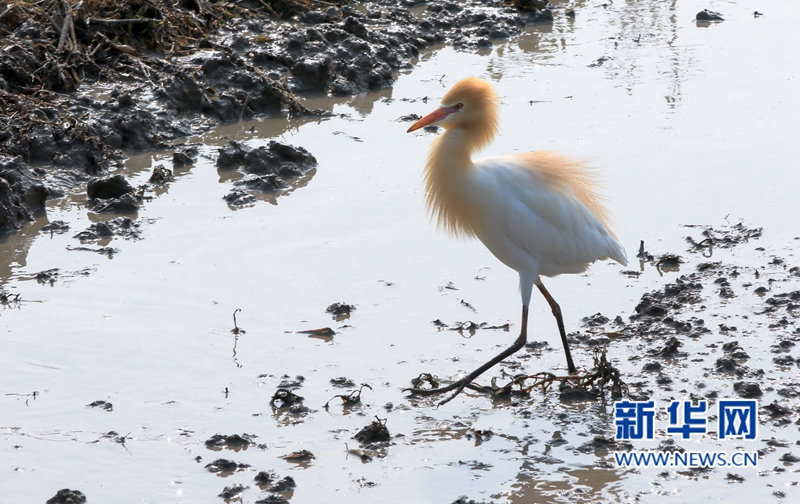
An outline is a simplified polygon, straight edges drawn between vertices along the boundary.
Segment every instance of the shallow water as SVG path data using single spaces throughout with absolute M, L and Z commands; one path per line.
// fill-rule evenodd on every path
M 745 2 L 667 2 L 576 3 L 574 22 L 558 11 L 554 26 L 530 28 L 525 35 L 478 54 L 441 47 L 424 53 L 417 67 L 389 89 L 352 99 L 309 98 L 308 106 L 328 108 L 343 116 L 324 120 L 265 119 L 221 127 L 200 138 L 202 157 L 139 211 L 143 239 L 100 242 L 120 250 L 111 257 L 66 248 L 80 245 L 73 235 L 105 217 L 89 213 L 80 197 L 51 202 L 46 214 L 3 242 L 1 274 L 6 291 L 21 298 L 0 310 L 2 386 L 0 398 L 0 489 L 15 502 L 44 502 L 62 488 L 80 488 L 91 502 L 213 502 L 224 487 L 244 483 L 243 503 L 265 497 L 253 481 L 256 470 L 273 470 L 296 481 L 292 502 L 451 502 L 461 495 L 493 502 L 680 501 L 778 499 L 772 492 L 780 489 L 788 503 L 799 496 L 797 467 L 768 454 L 757 469 L 736 470 L 745 481 L 731 484 L 722 468 L 692 479 L 654 469 L 626 470 L 597 467 L 608 456 L 575 449 L 597 435 L 613 436 L 613 406 L 599 402 L 563 403 L 554 392 L 511 403 L 470 392 L 437 409 L 429 402 L 411 400 L 400 390 L 422 371 L 447 376 L 470 370 L 513 341 L 520 321 L 516 277 L 477 242 L 456 242 L 436 232 L 423 211 L 420 173 L 432 134 L 406 134 L 401 115 L 428 113 L 451 85 L 466 74 L 494 80 L 502 99 L 500 135 L 485 155 L 546 148 L 591 160 L 603 173 L 608 206 L 616 216 L 617 233 L 633 261 L 641 239 L 653 254 L 672 252 L 688 257 L 680 272 L 692 271 L 698 258 L 686 255 L 686 224 L 746 223 L 765 227 L 762 239 L 729 251 L 715 251 L 714 259 L 754 267 L 773 254 L 792 262 L 798 249 L 796 216 L 800 214 L 798 159 L 800 7 L 788 0 L 770 3 L 759 18 Z M 259 146 L 274 138 L 309 149 L 320 166 L 289 193 L 234 212 L 223 202 L 235 174 L 217 172 L 212 158 L 228 137 Z M 618 264 L 597 263 L 588 274 L 545 280 L 564 310 L 568 331 L 582 330 L 580 318 L 596 313 L 629 316 L 642 294 L 680 275 L 647 267 L 637 279 L 622 276 Z M 565 370 L 555 325 L 545 303 L 534 297 L 529 339 L 548 341 L 553 351 L 521 353 L 525 372 Z M 385 420 L 395 443 L 367 464 L 346 450 L 358 446 L 352 436 L 377 416 Z M 283 376 L 306 378 L 296 392 L 313 411 L 305 416 L 273 411 L 269 402 Z M 686 390 L 658 391 L 657 398 L 688 399 L 692 384 L 705 380 L 726 393 L 728 385 L 704 376 L 706 363 L 682 362 Z M 132 155 L 125 168 L 133 184 L 144 182 L 156 164 L 170 166 L 171 153 Z M 215 434 L 256 434 L 259 445 L 240 451 L 207 449 L 203 442 Z M 329 380 L 342 376 L 366 384 L 360 408 L 347 410 L 330 398 L 351 390 L 334 387 Z M 749 298 L 707 306 L 707 318 L 738 321 L 755 311 Z M 435 329 L 434 320 L 511 323 L 511 331 L 483 330 L 472 335 Z M 757 450 L 771 436 L 787 439 L 797 454 L 798 427 L 765 425 L 747 450 Z M 751 367 L 772 366 L 768 344 L 759 347 L 760 327 L 738 337 L 747 341 Z M 641 365 L 628 361 L 637 350 L 625 343 L 609 346 L 609 357 L 636 382 Z M 219 457 L 253 466 L 222 479 L 203 468 Z M 727 21 L 700 28 L 692 19 L 703 7 L 722 12 Z M 335 301 L 357 305 L 349 318 L 336 322 L 324 309 Z M 309 464 L 290 463 L 280 457 L 305 448 L 316 456 Z M 71 224 L 66 234 L 39 233 L 42 226 L 58 219 Z M 338 332 L 330 341 L 295 332 L 323 327 Z M 37 283 L 37 272 L 59 268 L 54 283 Z M 590 349 L 574 349 L 579 365 L 591 366 Z M 99 399 L 113 404 L 112 412 L 85 406 Z M 723 443 L 703 438 L 693 449 L 711 449 Z M 473 431 L 487 429 L 495 434 L 479 443 Z M 237 324 L 247 332 L 234 336 L 232 313 L 238 309 Z M 718 333 L 691 350 L 724 340 Z M 778 379 L 797 378 L 796 366 Z M 500 366 L 481 379 L 500 375 Z

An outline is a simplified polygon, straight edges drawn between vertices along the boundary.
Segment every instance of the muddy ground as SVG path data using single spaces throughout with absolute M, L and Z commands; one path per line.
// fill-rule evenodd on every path
M 332 152 L 371 142 L 377 159 L 399 155 L 382 139 L 368 136 L 372 124 L 304 105 L 325 94 L 351 96 L 371 90 L 368 102 L 398 106 L 378 116 L 403 135 L 405 121 L 432 108 L 446 76 L 426 69 L 431 97 L 383 94 L 425 47 L 446 42 L 472 54 L 524 32 L 527 25 L 567 18 L 572 6 L 528 10 L 498 2 L 432 2 L 422 5 L 370 1 L 358 5 L 281 2 L 164 2 L 132 4 L 119 11 L 95 2 L 96 11 L 81 13 L 76 2 L 3 3 L 2 99 L 6 229 L 37 235 L 36 247 L 20 246 L 10 255 L 0 297 L 4 311 L 6 381 L 3 398 L 10 420 L 0 422 L 9 488 L 17 491 L 30 481 L 34 502 L 95 502 L 99 495 L 152 501 L 293 502 L 622 502 L 795 501 L 800 484 L 800 355 L 800 267 L 794 235 L 784 242 L 770 234 L 777 224 L 731 218 L 653 231 L 638 220 L 627 240 L 629 266 L 594 264 L 591 277 L 548 282 L 576 287 L 562 303 L 581 376 L 567 381 L 551 315 L 542 309 L 526 349 L 482 377 L 479 387 L 443 408 L 403 392 L 421 372 L 445 383 L 512 341 L 519 324 L 514 286 L 492 259 L 460 250 L 437 263 L 443 244 L 411 241 L 393 250 L 396 227 L 359 220 L 380 214 L 382 195 L 407 180 L 395 169 L 384 184 L 348 195 L 353 201 L 325 207 L 325 183 L 343 192 L 348 187 L 314 173 L 334 169 Z M 619 395 L 639 400 L 758 398 L 760 431 L 757 441 L 720 443 L 713 434 L 686 441 L 658 432 L 656 440 L 645 444 L 614 441 L 612 400 Z M 610 451 L 757 450 L 758 469 L 621 469 L 614 466 Z M 255 146 L 240 133 L 204 144 L 188 137 L 251 118 L 289 119 L 295 124 L 340 120 L 326 143 L 277 138 L 286 128 Z M 188 209 L 206 221 L 166 213 L 198 203 L 180 191 L 207 173 L 224 192 L 203 190 L 218 210 Z M 623 56 L 586 55 L 582 69 L 617 72 Z M 159 151 L 153 166 L 123 169 L 125 158 L 145 149 Z M 256 213 L 276 194 L 309 192 L 314 185 L 313 199 L 286 198 L 272 213 Z M 40 216 L 47 198 L 49 215 L 81 215 L 82 226 Z M 640 48 L 640 34 L 607 43 Z M 585 311 L 594 295 L 614 308 Z M 741 206 L 726 194 L 717 215 Z M 633 221 L 644 206 L 625 209 L 612 207 Z M 46 251 L 63 245 L 74 251 L 81 259 Z M 667 186 L 639 188 L 645 201 Z M 64 5 L 71 6 L 73 29 L 65 31 Z M 404 269 L 383 268 L 408 256 L 412 265 Z M 413 139 L 421 153 L 435 132 Z M 396 220 L 410 212 L 395 198 Z M 194 228 L 208 234 L 209 240 L 188 239 Z M 346 240 L 324 228 L 352 230 Z M 385 175 L 371 165 L 363 179 Z M 227 222 L 240 232 L 214 233 Z M 652 212 L 680 212 L 673 203 Z M 296 247 L 285 235 L 297 227 Z M 534 93 L 520 107 L 534 107 Z
M 526 2 L 520 7 L 498 0 L 425 3 L 425 17 L 410 10 L 419 2 L 368 1 L 355 5 L 340 0 L 336 2 L 243 0 L 239 2 L 191 1 L 62 2 L 47 0 L 33 4 L 14 1 L 0 3 L 3 36 L 0 46 L 0 164 L 4 180 L 0 206 L 0 233 L 17 229 L 50 199 L 63 197 L 66 191 L 120 169 L 126 152 L 175 148 L 174 167 L 192 163 L 192 154 L 175 146 L 178 140 L 222 124 L 260 116 L 325 117 L 331 111 L 307 109 L 298 95 L 326 93 L 350 96 L 391 86 L 396 71 L 410 68 L 420 49 L 446 41 L 464 49 L 490 48 L 493 40 L 510 38 L 532 23 L 552 23 L 553 15 L 544 2 Z M 123 187 L 98 199 L 89 195 L 95 212 L 132 213 L 148 188 Z M 256 175 L 272 177 L 248 182 L 251 191 L 273 192 L 286 186 L 281 177 L 303 174 L 279 172 L 286 160 L 268 158 Z M 241 190 L 230 194 L 230 204 L 243 205 L 252 199 Z M 108 90 L 103 97 L 97 95 L 100 88 Z

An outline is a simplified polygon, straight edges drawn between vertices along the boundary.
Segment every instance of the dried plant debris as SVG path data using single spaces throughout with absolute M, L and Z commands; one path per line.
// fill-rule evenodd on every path
M 687 228 L 694 228 L 701 229 L 701 239 L 697 240 L 690 236 L 685 239 L 693 246 L 689 250 L 693 252 L 701 251 L 706 248 L 712 247 L 723 248 L 731 248 L 740 244 L 749 242 L 752 239 L 757 239 L 761 237 L 764 228 L 749 228 L 741 222 L 731 226 L 727 225 L 716 228 L 711 226 L 686 225 Z
M 155 166 L 148 182 L 155 185 L 163 185 L 174 180 L 174 176 L 173 172 L 165 167 L 161 164 Z M 181 158 L 179 166 L 191 163 L 191 159 L 187 157 L 185 158 L 189 161 L 184 162 Z M 175 152 L 174 156 L 178 156 L 179 154 Z
M 125 435 L 121 435 L 115 431 L 109 431 L 101 436 L 101 439 L 108 439 L 116 443 L 124 445 L 129 438 L 130 434 Z
M 427 383 L 430 389 L 435 389 L 439 388 L 440 384 L 440 380 L 435 376 L 430 373 L 422 373 L 417 377 L 411 380 L 412 388 L 415 389 L 423 389 Z
M 391 440 L 391 435 L 386 425 L 387 419 L 382 420 L 376 416 L 374 421 L 363 428 L 354 435 L 353 438 L 359 441 L 362 445 L 366 445 L 378 442 L 387 442 Z
M 482 322 L 478 323 L 471 321 L 465 321 L 463 322 L 457 321 L 450 325 L 443 322 L 439 319 L 437 319 L 431 322 L 440 330 L 449 330 L 461 332 L 468 332 L 473 334 L 478 330 L 502 330 L 507 331 L 511 328 L 509 323 L 498 325 L 491 325 L 487 322 Z
M 106 247 L 94 248 L 81 246 L 75 247 L 71 246 L 67 246 L 65 250 L 76 251 L 85 251 L 92 252 L 107 256 L 110 258 L 119 253 L 118 249 L 110 247 Z
M 294 332 L 298 334 L 306 334 L 310 337 L 314 337 L 323 339 L 329 341 L 337 334 L 334 330 L 328 327 L 323 327 L 325 328 L 320 328 L 307 330 L 295 331 L 286 331 L 289 332 Z
M 287 461 L 292 462 L 308 462 L 314 459 L 315 457 L 313 453 L 307 450 L 300 450 L 283 456 L 282 458 Z
M 542 372 L 530 375 L 520 374 L 512 376 L 510 381 L 499 386 L 497 377 L 492 378 L 490 386 L 483 386 L 473 383 L 467 384 L 466 388 L 491 395 L 496 398 L 503 398 L 513 396 L 529 397 L 534 389 L 539 389 L 546 394 L 551 386 L 559 382 L 559 396 L 562 400 L 573 401 L 589 399 L 593 400 L 602 397 L 605 391 L 609 390 L 612 399 L 619 399 L 628 395 L 628 386 L 622 379 L 620 370 L 607 360 L 606 354 L 607 348 L 594 348 L 594 367 L 591 372 L 580 370 L 574 374 L 566 376 L 560 376 L 547 372 Z M 430 389 L 437 389 L 440 385 L 440 380 L 427 372 L 412 380 L 412 391 L 422 389 L 428 384 Z
M 0 304 L 7 306 L 19 306 L 22 301 L 20 293 L 14 294 L 10 293 L 6 290 L 4 286 L 0 286 Z
M 351 407 L 356 406 L 361 404 L 361 394 L 364 388 L 368 388 L 372 390 L 371 386 L 365 383 L 357 390 L 353 391 L 348 394 L 343 394 L 337 395 L 330 399 L 323 407 L 328 410 L 330 401 L 337 398 L 341 399 L 342 402 L 345 407 Z
M 232 316 L 233 318 L 234 327 L 230 332 L 235 335 L 244 334 L 247 332 L 244 329 L 239 327 L 237 323 L 236 314 L 242 310 L 238 308 L 233 312 Z

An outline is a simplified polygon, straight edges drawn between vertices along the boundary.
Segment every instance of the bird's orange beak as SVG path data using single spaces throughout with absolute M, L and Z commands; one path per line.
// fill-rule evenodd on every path
M 415 122 L 406 132 L 412 132 L 414 131 L 442 120 L 452 113 L 458 110 L 454 107 L 441 107 Z

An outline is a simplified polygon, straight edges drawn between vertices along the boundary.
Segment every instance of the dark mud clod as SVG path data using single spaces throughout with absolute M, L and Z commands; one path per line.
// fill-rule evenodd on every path
M 177 168 L 190 165 L 194 162 L 192 158 L 185 152 L 181 151 L 177 151 L 173 153 L 173 166 Z
M 54 268 L 38 272 L 35 276 L 36 281 L 41 284 L 45 284 L 54 285 L 59 276 L 59 268 Z
M 336 317 L 344 316 L 349 314 L 356 309 L 356 306 L 338 302 L 330 305 L 325 309 L 326 313 L 329 313 Z
M 742 397 L 747 398 L 752 398 L 759 397 L 763 395 L 763 393 L 759 384 L 755 382 L 736 382 L 733 387 L 736 392 Z
M 55 496 L 47 500 L 45 504 L 82 504 L 86 502 L 86 496 L 82 492 L 78 490 L 62 489 L 57 492 Z
M 334 387 L 347 388 L 356 387 L 355 382 L 345 377 L 336 377 L 338 378 L 333 378 L 329 381 Z
M 307 109 L 294 92 L 319 92 L 350 96 L 390 86 L 397 71 L 411 68 L 421 49 L 448 40 L 461 49 L 488 49 L 494 40 L 519 35 L 528 24 L 553 22 L 553 14 L 541 0 L 520 0 L 513 9 L 502 3 L 476 3 L 430 2 L 425 16 L 417 15 L 406 8 L 417 3 L 371 2 L 367 12 L 334 2 L 296 0 L 221 2 L 197 1 L 148 3 L 145 8 L 130 2 L 46 2 L 10 3 L 2 14 L 5 30 L 0 42 L 0 138 L 0 157 L 2 164 L 18 155 L 20 184 L 0 176 L 0 232 L 19 228 L 47 198 L 121 166 L 124 156 L 121 151 L 167 148 L 170 141 L 207 131 L 216 124 L 260 116 L 325 116 L 330 112 Z M 73 94 L 82 84 L 111 83 L 115 86 L 107 98 Z M 31 175 L 30 162 L 52 166 L 48 169 L 37 168 L 37 173 L 58 173 L 58 181 L 47 187 Z M 137 210 L 128 200 L 96 208 L 97 212 L 129 213 Z M 176 167 L 188 165 L 196 156 L 175 151 L 172 164 Z M 226 199 L 233 208 L 254 203 L 241 194 L 232 193 Z M 263 188 L 280 191 L 281 183 L 264 184 Z M 255 176 L 268 174 L 244 169 Z
M 282 408 L 291 406 L 301 402 L 304 398 L 297 395 L 287 388 L 279 388 L 272 397 L 270 404 L 273 408 Z
M 87 405 L 87 407 L 98 408 L 100 408 L 104 410 L 109 412 L 113 411 L 113 407 L 112 403 L 106 401 L 98 400 L 99 401 L 94 401 L 91 403 Z
M 248 464 L 238 463 L 234 461 L 220 458 L 206 465 L 205 469 L 213 473 L 242 471 L 247 469 L 251 466 Z
M 686 352 L 682 352 L 678 350 L 683 343 L 675 337 L 670 337 L 662 348 L 651 350 L 648 355 L 660 357 L 664 359 L 674 359 L 687 356 Z
M 717 12 L 711 11 L 706 9 L 696 14 L 696 21 L 722 21 L 724 20 L 721 14 Z
M 289 476 L 287 476 L 282 479 L 276 482 L 269 487 L 268 487 L 267 491 L 278 493 L 286 492 L 296 487 L 294 479 Z
M 259 471 L 254 478 L 254 481 L 259 485 L 267 485 L 277 479 L 277 475 L 272 471 Z
M 13 157 L 4 155 L 0 148 L 0 233 L 20 228 L 24 222 L 31 220 L 35 211 L 44 208 L 45 202 L 52 191 L 48 189 L 33 175 L 20 156 Z
M 299 177 L 318 165 L 316 159 L 302 147 L 297 147 L 275 141 L 270 141 L 267 146 L 262 146 L 258 148 L 253 148 L 239 142 L 230 140 L 219 151 L 217 162 L 217 168 L 227 170 L 241 168 L 244 173 L 259 175 L 275 174 L 284 177 Z
M 120 198 L 98 199 L 92 208 L 92 212 L 99 213 L 130 214 L 137 213 L 140 208 L 139 202 L 136 197 L 131 194 L 123 194 Z
M 241 484 L 237 483 L 229 487 L 225 487 L 223 490 L 218 496 L 224 498 L 222 499 L 230 500 L 238 497 L 247 487 Z
M 118 198 L 126 194 L 135 192 L 135 188 L 127 182 L 122 175 L 115 175 L 103 178 L 95 178 L 90 181 L 87 186 L 87 196 L 91 199 L 105 199 Z
M 73 237 L 78 239 L 83 243 L 97 241 L 115 236 L 135 240 L 141 238 L 140 223 L 128 217 L 119 217 L 105 221 L 93 224 L 83 231 Z
M 255 501 L 255 504 L 288 504 L 289 502 L 285 497 L 275 494 L 271 494 L 264 498 L 259 499 Z
M 243 448 L 245 449 L 255 445 L 255 440 L 256 436 L 252 434 L 244 434 L 224 435 L 216 434 L 205 441 L 205 446 L 209 448 L 225 448 L 232 449 L 236 451 Z
M 66 222 L 59 220 L 48 223 L 42 227 L 41 231 L 46 232 L 61 234 L 69 230 L 70 226 Z
M 576 449 L 583 453 L 588 453 L 630 450 L 634 447 L 631 443 L 608 438 L 601 436 L 596 436 L 595 438 L 581 445 Z
M 474 499 L 470 499 L 468 496 L 464 495 L 459 497 L 454 501 L 453 500 L 452 504 L 489 504 L 485 501 L 475 501 Z
M 745 478 L 743 476 L 733 473 L 727 473 L 726 477 L 724 478 L 730 483 L 740 483 L 744 482 Z

